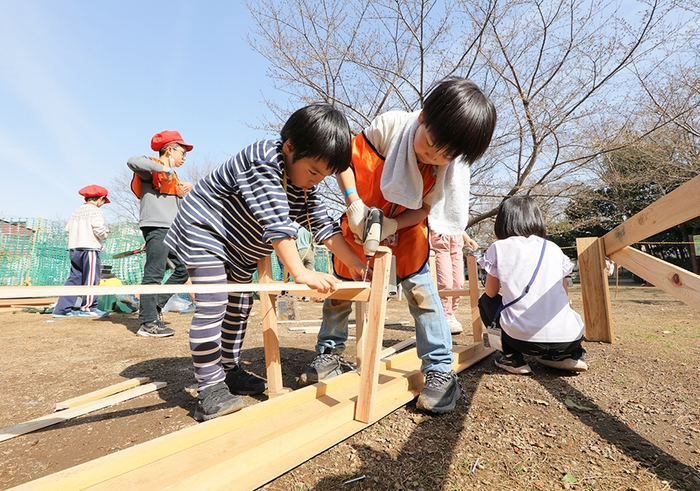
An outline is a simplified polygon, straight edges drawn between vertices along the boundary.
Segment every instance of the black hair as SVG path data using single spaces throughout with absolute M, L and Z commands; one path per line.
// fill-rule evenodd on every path
M 85 197 L 85 202 L 97 201 L 103 197 L 97 196 L 95 197 Z
M 516 236 L 528 237 L 534 235 L 544 238 L 546 237 L 546 225 L 544 221 L 540 210 L 533 198 L 529 196 L 514 196 L 505 200 L 500 204 L 494 227 L 495 236 L 499 239 L 505 239 L 509 237 Z
M 495 127 L 497 118 L 495 106 L 476 84 L 465 78 L 451 78 L 440 82 L 428 95 L 424 103 L 422 121 L 433 140 L 436 148 L 452 159 L 461 156 L 471 164 L 484 154 L 490 143 Z
M 314 104 L 302 108 L 294 112 L 289 118 L 283 127 L 280 133 L 283 143 L 289 140 L 293 150 L 293 162 L 306 157 L 328 161 L 328 170 L 335 174 L 342 172 L 349 167 L 351 156 L 351 140 L 352 136 L 349 125 L 345 116 L 341 111 L 327 104 Z
M 171 148 L 174 149 L 183 148 L 181 149 L 186 150 L 183 146 L 175 142 L 174 142 L 163 146 L 159 151 L 159 157 L 161 157 L 166 153 L 167 149 Z

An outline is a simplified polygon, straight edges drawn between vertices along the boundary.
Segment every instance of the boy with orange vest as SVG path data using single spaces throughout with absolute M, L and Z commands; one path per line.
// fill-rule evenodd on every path
M 131 187 L 140 201 L 140 210 L 139 225 L 145 240 L 146 256 L 142 284 L 161 284 L 169 261 L 175 266 L 166 284 L 183 284 L 189 279 L 186 268 L 177 256 L 164 245 L 163 241 L 178 211 L 180 201 L 192 188 L 192 183 L 180 181 L 175 170 L 184 164 L 187 152 L 193 150 L 193 145 L 185 143 L 179 132 L 166 130 L 153 136 L 151 143 L 151 149 L 159 153 L 159 157 L 136 156 L 129 159 L 127 165 L 134 173 Z M 175 331 L 165 326 L 160 318 L 160 312 L 171 295 L 166 293 L 155 295 L 141 295 L 140 299 L 139 320 L 141 324 L 137 334 L 150 337 L 163 337 L 172 336 Z
M 359 240 L 362 236 L 368 207 L 380 207 L 384 213 L 382 243 L 389 246 L 396 257 L 397 274 L 415 321 L 417 352 L 422 361 L 421 371 L 427 378 L 417 402 L 418 409 L 439 413 L 452 412 L 461 393 L 457 376 L 451 366 L 453 361 L 451 333 L 427 264 L 429 249 L 427 218 L 432 204 L 442 200 L 452 202 L 462 195 L 461 187 L 464 170 L 484 153 L 490 143 L 496 120 L 496 112 L 493 104 L 472 81 L 454 78 L 444 81 L 435 87 L 427 97 L 422 110 L 411 113 L 400 111 L 389 112 L 375 118 L 367 128 L 353 139 L 352 167 L 336 176 L 348 206 L 341 222 L 343 233 L 359 258 L 365 257 Z M 323 319 L 316 347 L 317 356 L 300 378 L 300 385 L 307 385 L 341 374 L 342 356 L 348 335 L 348 320 L 351 310 L 351 301 L 326 299 L 323 309 Z M 352 279 L 346 266 L 335 259 L 335 274 L 344 279 Z

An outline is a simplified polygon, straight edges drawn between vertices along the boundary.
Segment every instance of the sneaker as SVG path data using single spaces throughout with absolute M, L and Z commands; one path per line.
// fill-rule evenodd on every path
M 419 396 L 416 404 L 417 408 L 426 411 L 437 413 L 446 413 L 450 412 L 455 408 L 456 404 L 459 399 L 461 392 L 457 379 L 457 374 L 453 371 L 448 372 L 428 371 L 425 375 L 425 382 L 423 390 Z
M 140 328 L 137 332 L 138 335 L 146 337 L 164 337 L 173 336 L 175 332 L 174 330 L 163 325 L 163 324 L 159 319 L 154 321 L 146 322 L 141 324 Z
M 583 372 L 588 370 L 588 364 L 582 359 L 576 359 L 569 357 L 561 357 L 543 356 L 541 357 L 536 357 L 537 361 L 543 365 L 563 370 L 579 372 Z
M 78 317 L 82 317 L 97 318 L 101 316 L 97 313 L 98 312 L 89 311 L 77 310 L 73 315 Z
M 110 312 L 97 309 L 91 309 L 91 313 L 96 314 L 97 314 L 97 317 L 102 318 L 107 316 L 111 313 Z
M 238 365 L 228 371 L 225 379 L 225 383 L 232 394 L 249 395 L 255 395 L 263 393 L 267 388 L 267 382 L 262 378 L 246 371 Z
M 304 386 L 310 385 L 320 381 L 334 377 L 343 373 L 342 369 L 340 356 L 337 354 L 332 354 L 327 347 L 325 352 L 316 356 L 306 371 L 302 373 L 299 379 L 299 385 Z
M 462 324 L 455 318 L 453 317 L 448 319 L 447 318 L 447 323 L 450 328 L 451 335 L 452 334 L 459 334 L 463 332 L 463 328 Z
M 52 313 L 52 317 L 55 318 L 64 318 L 73 317 L 73 315 L 71 311 L 69 311 L 65 313 Z
M 496 354 L 495 364 L 496 366 L 505 370 L 510 373 L 517 374 L 527 374 L 531 373 L 531 369 L 528 364 L 524 360 L 522 354 L 518 353 L 507 356 L 500 352 Z
M 194 419 L 201 422 L 238 411 L 244 407 L 244 403 L 241 398 L 230 393 L 227 386 L 224 382 L 220 382 L 204 389 L 198 394 L 194 414 Z

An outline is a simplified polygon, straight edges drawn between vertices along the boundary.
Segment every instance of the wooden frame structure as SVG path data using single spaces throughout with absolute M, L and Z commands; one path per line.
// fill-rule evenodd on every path
M 700 309 L 700 276 L 630 247 L 635 243 L 686 221 L 700 216 L 700 176 L 697 176 L 655 202 L 608 233 L 601 238 L 578 238 L 577 244 L 586 330 L 585 335 L 587 340 L 613 343 L 615 339 L 611 316 L 610 299 L 607 277 L 604 271 L 606 257 L 687 304 Z
M 375 256 L 374 275 L 371 284 L 364 282 L 342 282 L 336 292 L 329 294 L 314 292 L 314 296 L 355 300 L 359 306 L 367 302 L 368 313 L 366 323 L 361 321 L 363 309 L 357 315 L 357 337 L 360 373 L 353 371 L 295 391 L 283 387 L 274 295 L 283 292 L 312 292 L 306 285 L 271 283 L 271 265 L 269 257 L 259 261 L 259 284 L 239 285 L 193 285 L 161 286 L 147 285 L 82 287 L 0 287 L 0 299 L 52 295 L 80 295 L 98 290 L 100 294 L 224 291 L 260 291 L 264 345 L 270 399 L 229 415 L 214 419 L 21 485 L 12 489 L 21 490 L 88 489 L 92 490 L 195 489 L 255 489 L 345 439 L 415 398 L 422 389 L 424 380 L 415 348 L 398 353 L 392 348 L 381 350 L 391 261 L 390 249 L 380 246 Z M 458 373 L 494 352 L 482 345 L 482 328 L 478 312 L 478 281 L 476 275 L 470 275 L 470 289 L 440 292 L 441 296 L 470 295 L 475 342 L 467 346 L 455 346 L 453 369 Z M 476 271 L 476 261 L 471 257 L 470 269 Z

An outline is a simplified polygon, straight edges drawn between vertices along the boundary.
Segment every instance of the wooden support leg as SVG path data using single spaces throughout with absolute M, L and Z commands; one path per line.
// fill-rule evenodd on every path
M 363 333 L 363 358 L 358 399 L 355 414 L 355 420 L 365 423 L 369 423 L 375 419 L 376 400 L 384 326 L 388 293 L 389 278 L 391 263 L 391 252 L 389 248 L 383 246 L 378 248 L 375 257 L 373 275 L 370 291 L 368 323 Z
M 482 331 L 483 327 L 478 306 L 479 292 L 478 270 L 475 256 L 467 256 L 467 265 L 469 273 L 469 295 L 470 301 L 473 336 L 474 342 L 483 342 Z
M 274 294 L 264 292 L 260 292 L 260 299 L 262 322 L 264 350 L 267 374 L 268 390 L 268 394 L 270 398 L 290 392 L 291 388 L 285 388 L 283 385 L 281 369 L 281 361 L 277 323 L 277 315 Z M 260 283 L 270 283 L 272 280 L 272 267 L 270 255 L 258 261 L 258 277 Z
M 364 334 L 367 317 L 367 310 L 368 306 L 367 302 L 361 301 L 357 301 L 355 304 L 356 330 L 356 366 L 358 371 L 361 371 L 362 361 L 364 349 Z
M 612 321 L 608 281 L 606 272 L 604 244 L 603 239 L 595 238 L 576 238 L 585 324 L 585 336 L 588 341 L 598 341 L 614 343 L 614 337 Z

